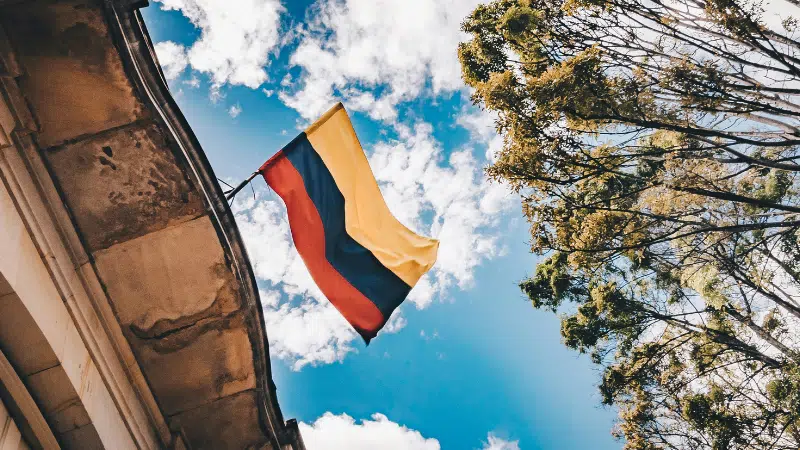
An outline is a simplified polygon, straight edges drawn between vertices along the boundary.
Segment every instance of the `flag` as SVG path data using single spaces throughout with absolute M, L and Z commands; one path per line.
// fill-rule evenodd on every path
M 320 290 L 362 337 L 368 343 L 375 336 L 418 281 L 435 264 L 439 241 L 418 235 L 401 224 L 388 209 L 344 107 L 340 102 L 266 162 L 259 170 L 268 184 L 284 201 L 295 246 Z

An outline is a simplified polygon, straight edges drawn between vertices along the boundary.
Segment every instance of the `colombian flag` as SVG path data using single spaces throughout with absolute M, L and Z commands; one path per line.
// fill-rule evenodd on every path
M 284 201 L 295 246 L 319 288 L 363 338 L 368 343 L 378 332 L 424 273 L 431 268 L 437 257 L 438 241 L 418 235 L 401 224 L 388 209 L 344 107 L 340 102 L 258 169 L 268 184 Z

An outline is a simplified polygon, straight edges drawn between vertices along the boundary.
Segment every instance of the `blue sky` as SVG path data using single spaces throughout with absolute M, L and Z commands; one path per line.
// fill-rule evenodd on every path
M 315 287 L 292 245 L 282 203 L 258 180 L 238 197 L 234 207 L 261 289 L 279 399 L 286 417 L 297 417 L 310 450 L 367 449 L 411 450 L 462 449 L 620 449 L 609 433 L 616 412 L 599 407 L 598 375 L 586 357 L 580 357 L 560 344 L 558 317 L 532 309 L 515 285 L 534 270 L 536 258 L 527 251 L 527 229 L 516 197 L 500 185 L 488 183 L 481 173 L 503 141 L 494 132 L 491 116 L 474 108 L 460 79 L 455 52 L 461 19 L 474 7 L 476 1 L 390 0 L 319 0 L 315 2 L 264 0 L 164 0 L 142 10 L 172 91 L 212 163 L 218 177 L 233 183 L 247 176 L 328 107 L 341 100 L 349 111 L 391 210 L 415 231 L 441 239 L 440 260 L 374 342 L 367 348 Z

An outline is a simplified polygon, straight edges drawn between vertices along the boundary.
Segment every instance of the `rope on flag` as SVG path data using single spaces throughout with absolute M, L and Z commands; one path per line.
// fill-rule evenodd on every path
M 259 173 L 267 183 L 284 201 L 295 246 L 319 288 L 367 343 L 375 336 L 424 273 L 432 267 L 436 260 L 439 242 L 416 234 L 400 223 L 391 213 L 386 204 L 347 114 L 340 102 L 265 163 L 245 181 L 227 193 L 229 200 Z

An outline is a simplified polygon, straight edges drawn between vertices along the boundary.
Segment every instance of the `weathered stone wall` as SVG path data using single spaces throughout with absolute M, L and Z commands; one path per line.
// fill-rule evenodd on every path
M 248 277 L 249 267 L 237 236 L 226 231 L 233 221 L 221 223 L 219 190 L 198 174 L 197 161 L 187 156 L 188 127 L 170 121 L 153 99 L 142 70 L 129 52 L 150 45 L 145 35 L 132 43 L 116 21 L 114 6 L 131 3 L 94 0 L 31 0 L 0 4 L 0 73 L 0 87 L 13 111 L 14 126 L 10 138 L 21 155 L 41 162 L 44 173 L 39 174 L 55 193 L 50 197 L 75 235 L 63 234 L 62 239 L 76 241 L 70 257 L 86 277 L 95 280 L 108 312 L 99 311 L 97 326 L 118 330 L 125 342 L 116 345 L 122 361 L 137 368 L 128 374 L 134 381 L 141 375 L 145 388 L 137 392 L 143 405 L 157 404 L 157 413 L 150 412 L 150 421 L 163 445 L 173 445 L 158 425 L 160 413 L 173 436 L 182 436 L 193 449 L 300 448 L 296 430 L 286 430 L 271 387 L 268 357 L 257 295 Z M 51 427 L 58 433 L 64 420 L 43 407 Z M 66 422 L 86 425 L 94 422 L 76 412 Z M 105 448 L 130 448 L 126 441 L 110 447 L 97 428 Z M 125 20 L 134 21 L 138 18 L 127 10 Z M 125 360 L 125 348 L 136 360 Z

